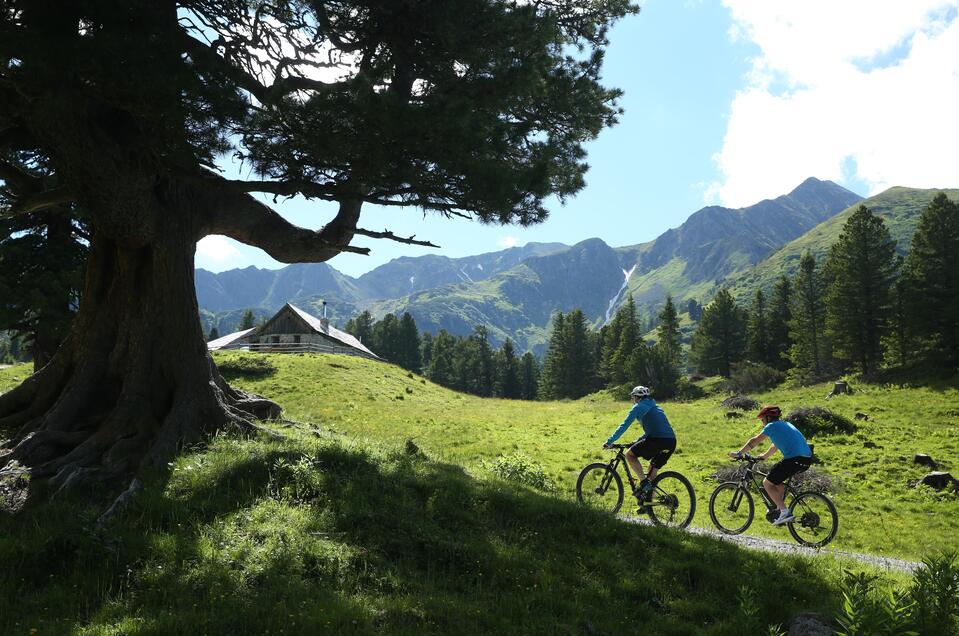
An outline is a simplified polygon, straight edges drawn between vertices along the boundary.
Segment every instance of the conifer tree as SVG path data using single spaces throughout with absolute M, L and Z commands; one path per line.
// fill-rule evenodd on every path
M 347 323 L 344 330 L 354 336 L 361 342 L 369 347 L 373 346 L 373 330 L 374 320 L 372 314 L 368 311 L 363 311 L 354 318 L 351 318 Z
M 539 378 L 540 374 L 539 365 L 532 353 L 527 351 L 522 357 L 520 365 L 520 373 L 521 399 L 528 400 L 534 400 L 538 399 Z
M 910 362 L 912 356 L 917 348 L 913 324 L 912 309 L 909 305 L 909 282 L 905 277 L 900 277 L 893 286 L 892 295 L 892 306 L 890 314 L 889 329 L 884 340 L 883 345 L 887 360 L 904 367 Z
M 520 399 L 522 392 L 519 362 L 515 354 L 515 348 L 511 340 L 507 338 L 497 355 L 495 396 L 511 399 Z
M 251 309 L 247 309 L 242 315 L 239 323 L 237 328 L 241 331 L 243 330 L 250 329 L 256 326 L 256 317 Z
M 564 381 L 568 374 L 568 353 L 564 339 L 566 334 L 565 325 L 565 315 L 561 312 L 557 312 L 553 319 L 551 333 L 541 372 L 539 392 L 540 397 L 547 400 L 563 398 Z
M 212 341 L 218 339 L 220 335 L 217 327 L 214 325 L 210 330 L 207 339 L 208 341 Z
M 456 379 L 456 359 L 457 339 L 444 329 L 441 329 L 432 341 L 432 346 L 429 365 L 427 369 L 427 375 L 430 380 L 439 385 L 455 389 Z
M 735 302 L 728 290 L 722 288 L 708 306 L 704 307 L 701 320 L 692 340 L 691 356 L 695 366 L 701 372 L 707 374 L 718 374 L 728 377 L 731 371 L 732 364 L 743 359 L 746 342 L 746 314 Z
M 883 360 L 882 338 L 887 331 L 892 307 L 892 289 L 897 273 L 897 261 L 895 244 L 883 219 L 861 204 L 844 225 L 837 242 L 830 248 L 824 268 L 824 275 L 829 281 L 825 295 L 826 309 L 826 330 L 833 346 L 834 355 L 857 366 L 864 375 L 876 372 Z
M 789 279 L 783 274 L 774 286 L 767 325 L 769 336 L 770 358 L 770 365 L 780 369 L 785 369 L 789 365 L 787 356 L 790 345 L 789 324 L 792 315 L 791 304 L 792 286 Z
M 686 310 L 689 316 L 692 321 L 700 321 L 702 314 L 702 306 L 699 302 L 694 299 L 688 299 Z
M 959 203 L 951 200 L 943 193 L 939 193 L 922 213 L 904 267 L 904 276 L 908 282 L 909 297 L 909 311 L 917 336 L 923 339 L 933 354 L 933 359 L 952 367 L 959 365 Z
M 608 357 L 608 375 L 612 384 L 617 386 L 630 382 L 628 370 L 630 359 L 641 339 L 641 329 L 633 297 L 629 295 L 627 300 L 617 313 L 613 321 L 617 323 L 611 330 L 610 353 Z
M 657 328 L 657 346 L 661 351 L 669 365 L 677 368 L 682 364 L 681 336 L 678 315 L 671 296 L 667 296 L 666 302 L 658 315 L 659 324 Z
M 801 258 L 799 269 L 793 283 L 793 300 L 791 304 L 791 318 L 789 324 L 789 331 L 791 344 L 788 355 L 792 365 L 794 377 L 805 383 L 823 379 L 829 358 L 829 345 L 824 333 L 825 315 L 823 282 L 814 257 L 807 251 Z
M 414 319 L 409 312 L 405 312 L 400 321 L 397 335 L 399 339 L 398 348 L 399 359 L 398 363 L 405 369 L 418 373 L 422 372 L 421 342 L 420 335 Z
M 430 332 L 424 331 L 421 335 L 421 365 L 425 374 L 431 363 L 433 342 L 434 338 Z
M 748 359 L 754 362 L 771 365 L 775 363 L 768 324 L 768 314 L 765 296 L 761 289 L 757 289 L 749 313 L 747 321 L 747 346 L 746 353 Z
M 561 396 L 576 399 L 585 395 L 595 388 L 596 368 L 593 353 L 594 349 L 588 323 L 581 309 L 575 309 L 566 316 L 564 327 L 563 345 L 566 349 L 566 367 L 561 384 Z

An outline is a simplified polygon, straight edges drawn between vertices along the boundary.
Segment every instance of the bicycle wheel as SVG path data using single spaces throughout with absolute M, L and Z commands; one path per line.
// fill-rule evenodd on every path
M 689 481 L 682 475 L 676 472 L 665 472 L 658 475 L 653 481 L 654 487 L 651 500 L 646 505 L 652 521 L 658 525 L 677 528 L 685 528 L 692 520 L 695 513 L 696 502 L 693 488 Z
M 711 495 L 709 503 L 709 514 L 715 526 L 724 534 L 737 535 L 745 531 L 753 521 L 755 509 L 753 498 L 748 491 L 735 482 L 726 482 L 717 487 Z
M 822 547 L 829 543 L 836 535 L 839 523 L 837 510 L 831 500 L 822 494 L 814 492 L 805 492 L 797 495 L 791 502 L 790 508 L 796 520 L 787 524 L 790 532 L 796 541 L 803 545 L 814 547 Z
M 577 481 L 576 488 L 577 500 L 590 508 L 610 514 L 616 514 L 621 507 L 624 497 L 624 490 L 622 480 L 616 471 L 610 470 L 609 465 L 601 463 L 595 463 L 587 466 L 582 470 Z

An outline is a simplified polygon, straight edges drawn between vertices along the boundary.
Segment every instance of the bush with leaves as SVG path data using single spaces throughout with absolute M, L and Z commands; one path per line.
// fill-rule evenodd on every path
M 277 366 L 266 357 L 260 356 L 244 356 L 236 358 L 225 360 L 218 363 L 217 366 L 222 376 L 229 380 L 240 378 L 259 378 L 271 375 L 277 371 Z
M 823 434 L 834 434 L 838 433 L 849 434 L 854 433 L 857 429 L 856 425 L 847 418 L 822 407 L 801 407 L 792 412 L 785 418 L 795 426 L 808 438 Z
M 743 361 L 732 365 L 731 373 L 726 383 L 728 390 L 735 392 L 756 392 L 765 390 L 781 384 L 786 378 L 786 374 L 782 371 L 761 363 Z
M 547 473 L 544 467 L 525 455 L 517 453 L 508 455 L 501 455 L 491 462 L 484 462 L 484 466 L 492 473 L 507 481 L 524 485 L 546 492 L 555 492 L 557 488 L 555 483 Z
M 724 407 L 748 411 L 758 409 L 760 405 L 759 402 L 746 396 L 736 395 L 727 398 L 720 404 Z

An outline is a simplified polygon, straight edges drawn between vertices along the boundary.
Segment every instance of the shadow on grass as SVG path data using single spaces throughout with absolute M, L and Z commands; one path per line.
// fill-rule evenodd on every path
M 673 531 L 624 524 L 559 498 L 469 476 L 460 467 L 398 452 L 383 453 L 334 441 L 305 440 L 282 442 L 218 440 L 207 451 L 183 459 L 168 484 L 150 484 L 133 510 L 105 535 L 84 534 L 91 513 L 57 501 L 17 519 L 0 519 L 0 608 L 0 627 L 4 634 L 71 631 L 78 634 L 451 633 L 565 633 L 735 634 L 756 633 L 796 612 L 830 606 L 831 586 L 807 561 L 742 551 L 729 544 Z M 742 585 L 760 598 L 777 597 L 777 603 L 761 603 L 755 615 L 741 610 Z

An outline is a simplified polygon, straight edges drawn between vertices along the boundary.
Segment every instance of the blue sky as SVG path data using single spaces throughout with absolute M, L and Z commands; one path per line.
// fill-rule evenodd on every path
M 809 176 L 833 180 L 866 197 L 890 186 L 949 187 L 959 186 L 959 135 L 955 113 L 959 111 L 959 0 L 911 0 L 910 4 L 883 0 L 805 1 L 733 0 L 647 0 L 640 13 L 621 22 L 613 29 L 604 72 L 604 83 L 625 89 L 621 122 L 589 145 L 587 187 L 564 206 L 551 202 L 549 220 L 535 227 L 486 226 L 460 219 L 446 220 L 415 209 L 365 207 L 360 226 L 428 239 L 442 247 L 436 250 L 359 237 L 353 243 L 373 249 L 370 257 L 343 253 L 328 263 L 354 277 L 396 257 L 438 253 L 455 258 L 533 241 L 574 243 L 595 236 L 616 247 L 649 241 L 708 203 L 740 207 L 787 192 Z M 198 245 L 197 266 L 216 271 L 246 266 L 281 267 L 260 250 L 222 237 L 208 237 Z M 292 200 L 277 204 L 269 203 L 295 224 L 317 229 L 333 216 L 332 204 Z

